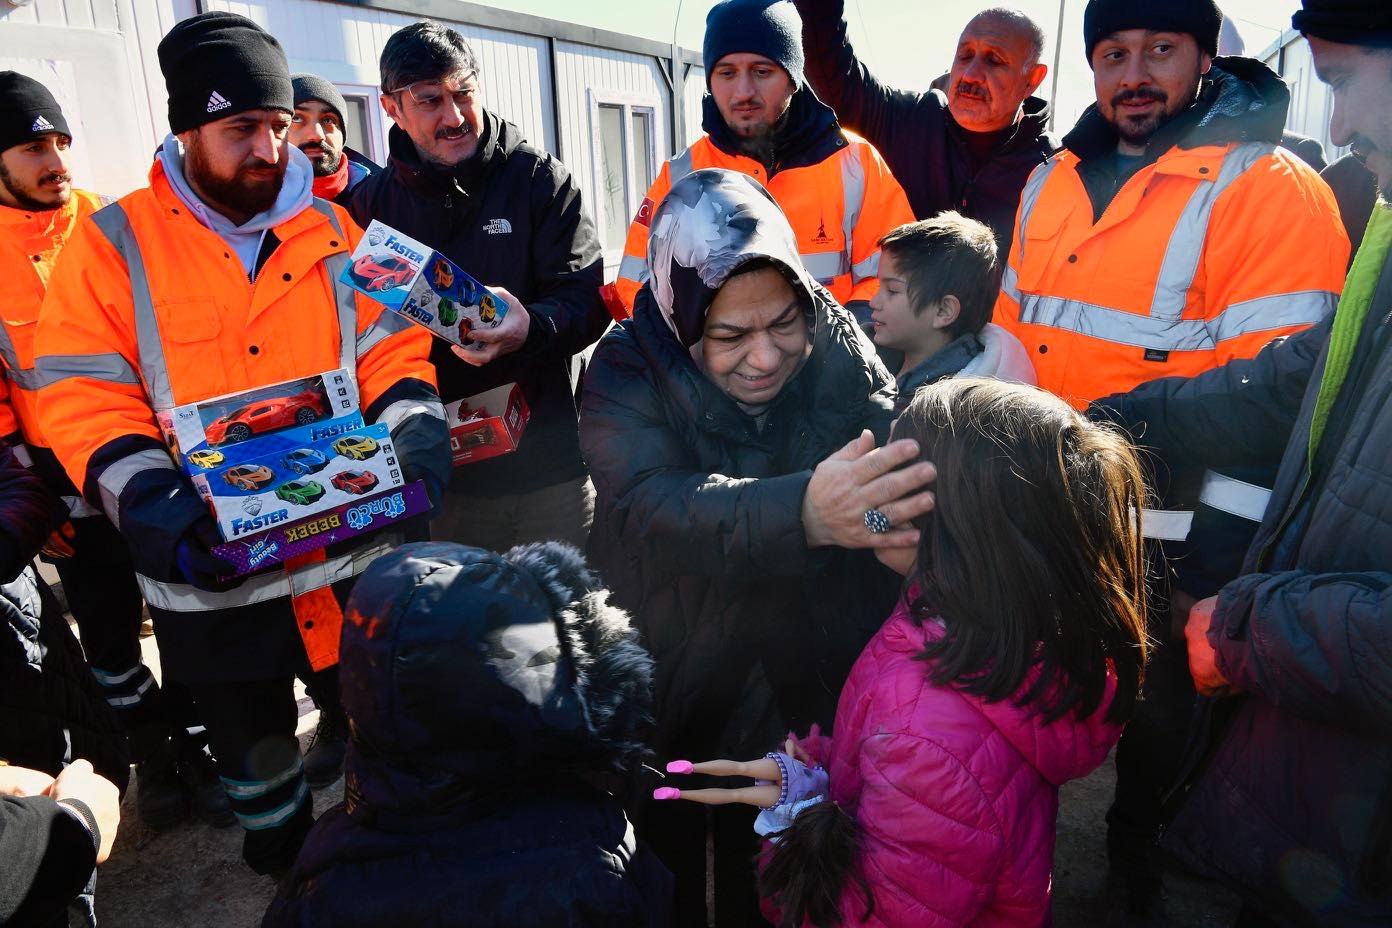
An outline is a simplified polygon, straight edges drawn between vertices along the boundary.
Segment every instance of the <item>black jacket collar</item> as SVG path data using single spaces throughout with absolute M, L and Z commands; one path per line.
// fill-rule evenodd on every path
M 995 151 L 993 157 L 1008 155 L 1023 150 L 1037 150 L 1040 137 L 1048 137 L 1048 124 L 1052 110 L 1049 102 L 1032 95 L 1023 102 L 1021 118 L 1016 122 L 1011 133 L 1006 137 Z M 965 146 L 964 137 L 965 130 L 958 124 L 944 103 L 943 110 L 949 135 L 958 146 Z M 1058 146 L 1051 142 L 1052 147 Z
M 771 175 L 782 170 L 804 167 L 820 163 L 848 144 L 833 110 L 819 100 L 807 84 L 801 84 L 794 94 L 789 108 L 780 121 L 775 131 L 772 165 L 766 165 Z M 730 156 L 743 155 L 739 141 L 720 113 L 712 96 L 708 92 L 703 99 L 703 128 L 717 148 Z
M 1230 57 L 1216 59 L 1195 104 L 1155 132 L 1147 145 L 1146 162 L 1152 162 L 1174 146 L 1187 149 L 1238 142 L 1280 142 L 1290 101 L 1289 90 L 1279 78 L 1262 63 L 1253 59 Z M 1074 128 L 1063 140 L 1064 146 L 1084 162 L 1115 154 L 1118 138 L 1115 130 L 1102 116 L 1095 102 L 1083 114 Z

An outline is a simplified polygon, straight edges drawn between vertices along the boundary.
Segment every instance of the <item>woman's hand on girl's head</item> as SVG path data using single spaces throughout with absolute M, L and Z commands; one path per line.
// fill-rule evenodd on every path
M 903 467 L 919 455 L 919 444 L 911 440 L 893 441 L 878 450 L 872 434 L 868 430 L 817 466 L 804 495 L 802 514 L 808 548 L 835 546 L 850 549 L 881 548 L 913 548 L 919 543 L 919 532 L 909 523 L 933 509 L 934 495 L 925 489 L 937 476 L 933 464 L 924 462 Z M 877 534 L 869 529 L 865 513 L 876 509 L 889 519 L 890 530 Z

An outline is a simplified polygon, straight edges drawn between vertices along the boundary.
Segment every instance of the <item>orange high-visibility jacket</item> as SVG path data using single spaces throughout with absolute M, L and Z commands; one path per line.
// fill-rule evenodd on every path
M 35 368 L 34 341 L 38 318 L 54 263 L 79 222 L 110 201 L 96 194 L 74 188 L 67 204 L 54 211 L 34 211 L 0 206 L 0 361 L 3 365 L 3 375 L 0 379 L 0 438 L 19 432 L 23 442 L 33 448 L 47 447 L 40 430 L 37 415 L 38 374 Z M 8 404 L 3 402 L 8 388 Z
M 995 310 L 995 321 L 1019 337 L 1033 360 L 1040 385 L 1081 408 L 1093 400 L 1166 375 L 1190 377 L 1239 357 L 1251 357 L 1274 338 L 1301 331 L 1333 311 L 1345 276 L 1349 247 L 1331 190 L 1312 170 L 1291 154 L 1266 143 L 1249 142 L 1172 149 L 1131 177 L 1095 223 L 1093 205 L 1079 175 L 1079 156 L 1065 149 L 1034 171 L 1022 195 L 1009 262 Z
M 656 207 L 669 192 L 673 183 L 695 170 L 719 168 L 745 173 L 763 184 L 783 210 L 796 235 L 804 267 L 843 305 L 855 301 L 869 301 L 878 289 L 879 239 L 892 230 L 914 219 L 905 194 L 876 149 L 858 136 L 842 131 L 841 144 L 828 158 L 810 166 L 787 168 L 769 177 L 767 169 L 753 158 L 725 153 L 706 135 L 664 165 L 628 230 L 623 260 L 614 286 L 629 315 L 637 293 L 648 278 L 648 226 Z
M 237 257 L 218 235 L 200 223 L 177 198 L 157 161 L 150 174 L 151 184 L 82 222 L 58 262 L 39 321 L 36 347 L 43 383 L 39 405 L 39 423 L 72 480 L 120 526 L 120 490 L 140 469 L 177 467 L 169 455 L 138 441 L 139 450 L 104 467 L 94 491 L 87 484 L 88 462 L 99 449 L 133 437 L 163 441 L 155 411 L 355 364 L 363 409 L 406 378 L 435 386 L 435 372 L 428 359 L 431 335 L 336 281 L 361 233 L 342 208 L 321 200 L 271 230 L 280 242 L 251 283 Z M 336 662 L 341 614 L 328 587 L 366 568 L 370 551 L 356 551 L 325 562 L 322 553 L 251 579 L 227 593 L 212 593 L 137 575 L 148 603 L 171 612 L 229 609 L 292 595 L 309 658 L 316 669 Z M 422 411 L 443 418 L 443 409 L 395 403 L 377 419 L 391 424 Z

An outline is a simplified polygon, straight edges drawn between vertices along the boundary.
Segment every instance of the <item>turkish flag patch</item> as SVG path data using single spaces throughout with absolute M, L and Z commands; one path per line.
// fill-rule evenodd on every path
M 655 208 L 655 204 L 651 198 L 645 198 L 641 204 L 635 216 L 634 221 L 646 227 L 650 227 Z

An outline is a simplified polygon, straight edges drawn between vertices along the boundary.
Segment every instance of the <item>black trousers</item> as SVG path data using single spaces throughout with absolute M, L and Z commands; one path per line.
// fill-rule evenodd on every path
M 79 629 L 83 651 L 102 692 L 131 739 L 133 759 L 141 762 L 173 734 L 198 726 L 191 692 L 182 684 L 167 679 L 162 688 L 142 661 L 139 635 L 143 611 L 143 602 L 125 540 L 104 515 L 72 519 L 74 556 L 50 560 L 60 577 L 69 609 Z
M 1107 814 L 1109 858 L 1113 867 L 1134 878 L 1159 879 L 1160 873 L 1156 845 L 1164 819 L 1163 796 L 1175 784 L 1185 752 L 1196 697 L 1184 642 L 1163 641 L 1154 649 L 1147 673 L 1145 694 L 1123 732 L 1115 753 L 1116 789 L 1114 801 Z
M 313 822 L 312 802 L 296 733 L 298 710 L 294 694 L 294 676 L 286 675 L 263 681 L 192 683 L 193 694 L 233 810 L 244 831 L 243 858 L 250 868 L 259 874 L 277 874 L 292 865 Z

